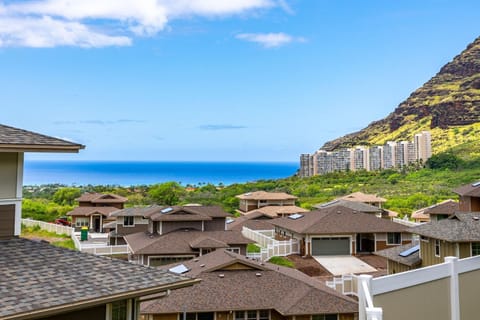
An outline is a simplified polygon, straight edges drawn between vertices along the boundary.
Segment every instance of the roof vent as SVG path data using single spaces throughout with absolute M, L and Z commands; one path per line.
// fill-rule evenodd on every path
M 205 264 L 200 264 L 200 267 L 203 267 L 201 268 L 205 267 Z
M 477 216 L 473 216 L 473 220 L 478 221 L 480 218 Z
M 256 277 L 261 277 L 263 275 L 260 273 L 256 273 Z
M 474 183 L 473 182 L 472 187 L 476 187 L 480 186 L 480 181 Z
M 217 275 L 221 278 L 225 278 L 223 277 L 226 275 L 222 274 Z
M 195 257 L 194 262 L 198 262 L 199 260 L 200 259 L 196 258 Z
M 336 213 L 338 214 L 340 214 L 343 213 L 339 210 L 338 209 Z

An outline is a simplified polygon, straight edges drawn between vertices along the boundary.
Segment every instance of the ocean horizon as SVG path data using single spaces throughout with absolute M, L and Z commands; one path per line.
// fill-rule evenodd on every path
M 298 169 L 298 162 L 209 162 L 153 161 L 97 161 L 25 160 L 24 185 L 62 184 L 71 186 L 92 185 L 116 185 L 123 186 L 148 185 L 170 181 L 175 181 L 183 185 L 197 185 L 207 183 L 228 185 L 236 183 L 242 183 L 263 180 L 286 178 L 294 175 Z

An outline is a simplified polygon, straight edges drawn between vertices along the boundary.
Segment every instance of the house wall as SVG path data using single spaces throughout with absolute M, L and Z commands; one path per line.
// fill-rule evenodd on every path
M 476 197 L 465 196 L 461 196 L 459 200 L 459 211 L 470 212 L 476 212 L 480 211 L 480 198 Z
M 354 320 L 355 318 L 355 314 L 339 314 L 338 319 L 341 320 Z
M 0 199 L 12 199 L 16 198 L 17 194 L 17 171 L 18 159 L 19 153 L 0 153 Z M 19 181 L 20 185 L 23 181 Z
M 440 256 L 435 256 L 435 239 L 429 237 L 428 242 L 424 241 L 420 241 L 420 250 L 422 262 L 422 267 L 430 266 L 436 264 L 443 263 L 445 259 L 444 258 L 448 256 L 457 256 L 457 247 L 455 243 L 445 242 L 447 241 L 440 240 Z
M 443 279 L 437 280 L 414 286 L 374 296 L 373 299 L 374 306 L 383 308 L 383 319 L 394 320 L 402 320 L 406 319 L 417 320 L 431 319 L 440 320 L 450 320 L 450 306 L 449 279 Z M 464 319 L 476 319 L 474 318 L 461 318 Z
M 460 255 L 459 258 L 466 258 L 471 256 L 471 244 L 469 243 L 459 243 L 459 251 Z
M 175 313 L 171 314 L 166 314 L 152 315 L 146 319 L 153 320 L 177 320 L 182 319 L 181 314 Z
M 3 209 L 0 209 L 0 237 L 7 238 L 14 236 L 19 236 L 21 231 L 21 217 L 22 195 L 24 153 L 6 152 L 2 152 L 0 155 L 0 205 Z
M 78 310 L 71 312 L 63 313 L 58 315 L 47 317 L 41 318 L 39 319 L 46 320 L 63 320 L 67 319 L 72 320 L 82 320 L 86 319 L 91 320 L 106 320 L 106 305 L 99 306 L 85 309 Z
M 389 260 L 387 258 L 387 273 L 389 274 L 393 274 L 408 271 L 414 269 L 406 265 L 399 263 L 395 261 Z
M 204 231 L 222 231 L 226 230 L 226 219 L 224 218 L 213 218 L 212 220 L 204 222 Z
M 461 310 L 460 319 L 478 319 L 478 279 L 480 279 L 480 269 L 475 271 L 467 272 L 459 275 L 459 284 L 460 292 L 459 290 L 460 312 Z
M 0 239 L 5 238 L 9 238 L 14 235 L 15 231 L 15 207 L 14 203 L 9 205 L 0 205 Z
M 199 231 L 202 231 L 202 221 L 161 221 L 160 224 L 161 234 L 163 234 L 180 229 L 184 229 L 188 228 L 191 229 L 195 229 Z

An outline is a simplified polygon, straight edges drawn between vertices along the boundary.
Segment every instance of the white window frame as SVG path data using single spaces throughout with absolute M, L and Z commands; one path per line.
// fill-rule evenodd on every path
M 133 216 L 124 216 L 123 223 L 123 227 L 135 227 L 135 217 Z M 131 219 L 132 223 L 133 224 L 125 224 L 125 223 L 127 219 Z
M 334 315 L 332 314 L 315 314 L 315 315 L 310 316 L 311 320 L 314 320 L 314 317 L 318 317 L 317 318 L 316 320 L 325 320 L 326 315 L 327 316 Z M 337 320 L 338 320 L 338 314 L 335 314 Z
M 76 217 L 75 222 L 75 226 L 77 227 L 81 227 L 85 226 L 89 227 L 90 219 L 89 217 Z
M 225 249 L 227 250 L 225 251 L 229 251 L 235 253 L 240 254 L 240 247 L 230 247 Z
M 434 246 L 434 253 L 436 257 L 440 257 L 441 255 L 441 244 L 439 239 L 435 239 Z M 437 247 L 438 249 L 438 255 L 437 252 Z
M 248 312 L 256 311 L 256 320 L 260 320 L 260 312 L 263 311 L 268 311 L 268 319 L 271 319 L 271 310 L 267 310 L 263 309 L 264 310 L 240 310 L 234 311 L 233 320 L 240 320 L 238 319 L 246 320 L 250 319 L 253 320 L 253 318 L 247 318 Z M 236 317 L 237 313 L 241 313 L 239 312 L 243 312 L 243 316 L 241 319 L 240 317 L 238 318 Z
M 402 243 L 402 234 L 399 232 L 388 232 L 387 235 L 387 245 L 401 245 Z M 389 235 L 393 235 L 394 239 L 395 238 L 395 234 L 398 234 L 399 236 L 399 240 L 398 244 L 397 242 L 390 242 Z

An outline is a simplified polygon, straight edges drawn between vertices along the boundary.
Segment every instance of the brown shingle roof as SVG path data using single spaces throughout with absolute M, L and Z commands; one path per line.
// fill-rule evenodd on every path
M 55 247 L 43 242 L 18 238 L 7 240 L 0 240 L 0 319 L 29 319 L 39 315 L 47 309 L 56 310 L 64 310 L 73 304 L 81 306 L 94 302 L 98 305 L 107 303 L 113 298 L 117 299 L 154 294 L 179 285 L 183 286 L 191 283 L 192 279 L 157 269 L 132 264 L 120 260 L 96 256 L 62 248 Z
M 458 194 L 461 196 L 467 196 L 480 197 L 480 182 L 475 182 L 473 183 L 461 186 L 453 190 L 453 192 Z
M 205 221 L 212 220 L 212 218 L 225 218 L 232 215 L 224 211 L 221 207 L 217 206 L 175 206 L 167 207 L 163 206 L 153 208 L 147 212 L 145 212 L 145 216 L 148 217 L 153 221 Z
M 310 212 L 303 213 L 301 218 L 294 220 L 288 217 L 276 219 L 272 220 L 272 224 L 298 233 L 307 234 L 337 234 L 360 233 L 402 232 L 408 228 L 405 226 L 385 219 L 381 219 L 371 214 L 362 213 L 341 205 L 338 206 L 330 207 Z
M 85 149 L 85 146 L 60 139 L 29 131 L 0 124 L 0 151 L 27 151 L 40 152 L 44 151 L 51 152 L 49 151 L 68 152 L 77 152 L 81 149 Z
M 431 215 L 442 214 L 446 214 L 451 215 L 459 210 L 459 203 L 451 199 L 449 199 L 428 207 L 422 208 L 412 213 L 412 218 L 421 219 L 419 218 L 428 219 Z
M 243 227 L 244 226 L 250 229 L 255 230 L 269 230 L 274 229 L 274 226 L 269 222 L 273 219 L 271 217 L 257 210 L 250 213 L 241 216 L 237 218 L 232 222 L 227 224 L 227 230 L 235 230 L 242 231 Z
M 113 194 L 91 193 L 84 193 L 83 195 L 76 199 L 79 202 L 103 203 L 123 203 L 128 201 L 128 199 L 124 197 L 117 195 Z
M 431 238 L 443 240 L 451 242 L 480 242 L 480 212 L 473 212 L 469 213 L 457 213 L 446 219 L 434 222 L 427 223 L 408 229 L 409 232 Z
M 110 216 L 113 217 L 135 216 L 145 217 L 144 216 L 148 213 L 155 209 L 159 208 L 159 206 L 155 205 L 151 205 L 153 206 L 139 207 L 132 207 L 119 210 L 116 211 L 111 213 Z
M 360 212 L 377 214 L 382 212 L 382 209 L 378 207 L 367 204 L 362 202 L 350 201 L 342 199 L 338 199 L 326 203 L 320 204 L 315 205 L 314 207 L 318 209 L 321 209 L 330 207 L 339 206 L 340 205 Z
M 307 212 L 309 211 L 305 209 L 297 206 L 266 206 L 261 208 L 253 210 L 248 212 L 248 214 L 250 214 L 254 212 L 259 212 L 272 218 L 277 218 L 275 217 L 286 215 L 297 213 Z
M 252 243 L 254 242 L 246 238 L 239 231 L 206 231 L 180 230 L 161 235 L 156 234 L 152 235 L 142 232 L 129 235 L 124 237 L 127 243 L 133 251 L 134 254 L 191 254 L 196 252 L 192 248 L 192 244 L 198 239 L 210 238 L 216 241 L 224 243 L 230 246 Z
M 382 203 L 387 201 L 386 199 L 378 196 L 374 194 L 367 194 L 360 192 L 354 192 L 354 193 L 338 198 L 339 199 L 350 201 L 371 203 L 380 202 Z
M 393 261 L 398 262 L 409 267 L 413 267 L 417 266 L 421 264 L 420 252 L 418 250 L 411 254 L 406 257 L 400 256 L 400 253 L 405 252 L 405 251 L 414 247 L 419 244 L 410 243 L 405 245 L 397 246 L 390 248 L 374 252 L 375 255 L 381 256 Z
M 95 214 L 101 214 L 104 216 L 109 216 L 109 214 L 118 210 L 120 209 L 113 207 L 76 207 L 71 211 L 66 214 L 69 216 L 89 216 Z
M 236 197 L 243 200 L 295 200 L 298 198 L 297 197 L 286 193 L 280 192 L 279 192 L 254 191 L 256 192 L 249 192 L 241 195 L 237 195 Z
M 202 279 L 200 283 L 186 290 L 182 289 L 172 291 L 168 297 L 143 303 L 141 309 L 142 314 L 175 313 L 184 310 L 192 312 L 250 310 L 265 310 L 274 309 L 284 316 L 299 315 L 349 313 L 356 313 L 358 309 L 357 302 L 329 288 L 320 281 L 313 279 L 297 270 L 270 264 L 257 262 L 242 256 L 222 250 L 218 250 L 182 264 L 191 270 L 184 275 L 197 276 Z M 241 264 L 245 265 L 245 270 L 227 270 L 229 266 Z

